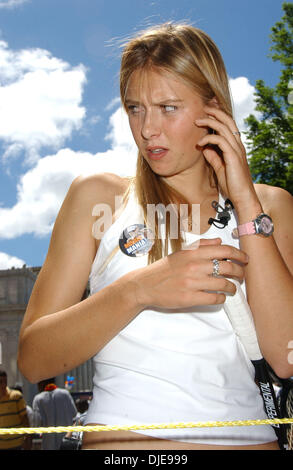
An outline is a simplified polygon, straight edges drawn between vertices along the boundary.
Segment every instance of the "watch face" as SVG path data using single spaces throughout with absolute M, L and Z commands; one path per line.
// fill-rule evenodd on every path
M 273 224 L 272 220 L 269 216 L 265 215 L 263 215 L 260 220 L 259 228 L 260 233 L 261 233 L 266 236 L 268 236 L 272 234 L 273 230 Z

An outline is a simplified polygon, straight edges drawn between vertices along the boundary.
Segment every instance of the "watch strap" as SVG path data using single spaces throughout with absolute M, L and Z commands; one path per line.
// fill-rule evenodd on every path
M 255 225 L 254 221 L 253 221 L 242 224 L 237 227 L 238 229 L 238 235 L 239 237 L 245 235 L 252 235 L 256 233 Z

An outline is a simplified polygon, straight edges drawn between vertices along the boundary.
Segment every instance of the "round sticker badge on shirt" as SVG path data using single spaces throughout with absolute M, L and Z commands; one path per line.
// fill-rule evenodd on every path
M 154 241 L 153 232 L 143 224 L 135 224 L 130 226 L 123 230 L 122 234 L 119 240 L 119 246 L 122 252 L 128 256 L 135 257 L 146 255 L 151 249 L 153 245 Z

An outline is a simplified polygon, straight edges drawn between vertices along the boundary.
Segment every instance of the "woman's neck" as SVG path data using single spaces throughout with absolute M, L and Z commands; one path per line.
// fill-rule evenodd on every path
M 187 171 L 183 174 L 179 174 L 168 177 L 162 177 L 162 180 L 178 193 L 190 204 L 198 204 L 202 205 L 207 199 L 218 199 L 218 189 L 213 177 L 208 167 L 206 165 L 202 172 Z
M 170 178 L 163 177 L 164 182 L 175 191 L 174 198 L 172 202 L 177 204 L 188 203 L 189 207 L 188 215 L 184 217 L 185 231 L 192 232 L 199 235 L 206 232 L 209 227 L 208 219 L 216 217 L 215 209 L 212 205 L 213 200 L 218 202 L 219 196 L 219 192 L 216 183 L 214 183 L 212 175 L 208 171 L 203 178 L 196 177 L 195 179 L 194 174 L 184 175 L 180 174 Z M 176 196 L 177 192 L 180 196 Z

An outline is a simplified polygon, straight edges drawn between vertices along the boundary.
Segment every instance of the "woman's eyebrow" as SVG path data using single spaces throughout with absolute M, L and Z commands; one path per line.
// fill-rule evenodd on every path
M 168 98 L 164 99 L 160 99 L 160 101 L 152 103 L 155 105 L 160 105 L 174 103 L 182 103 L 184 100 L 176 98 Z M 128 97 L 125 101 L 126 104 L 133 104 L 137 105 L 141 104 L 141 102 L 137 100 L 129 98 Z
M 182 99 L 174 98 L 168 98 L 163 100 L 162 100 L 157 103 L 154 103 L 158 105 L 173 103 L 182 103 L 183 101 Z
M 125 103 L 128 104 L 132 104 L 139 105 L 140 103 L 140 102 L 134 99 L 128 98 L 129 99 L 125 99 Z

